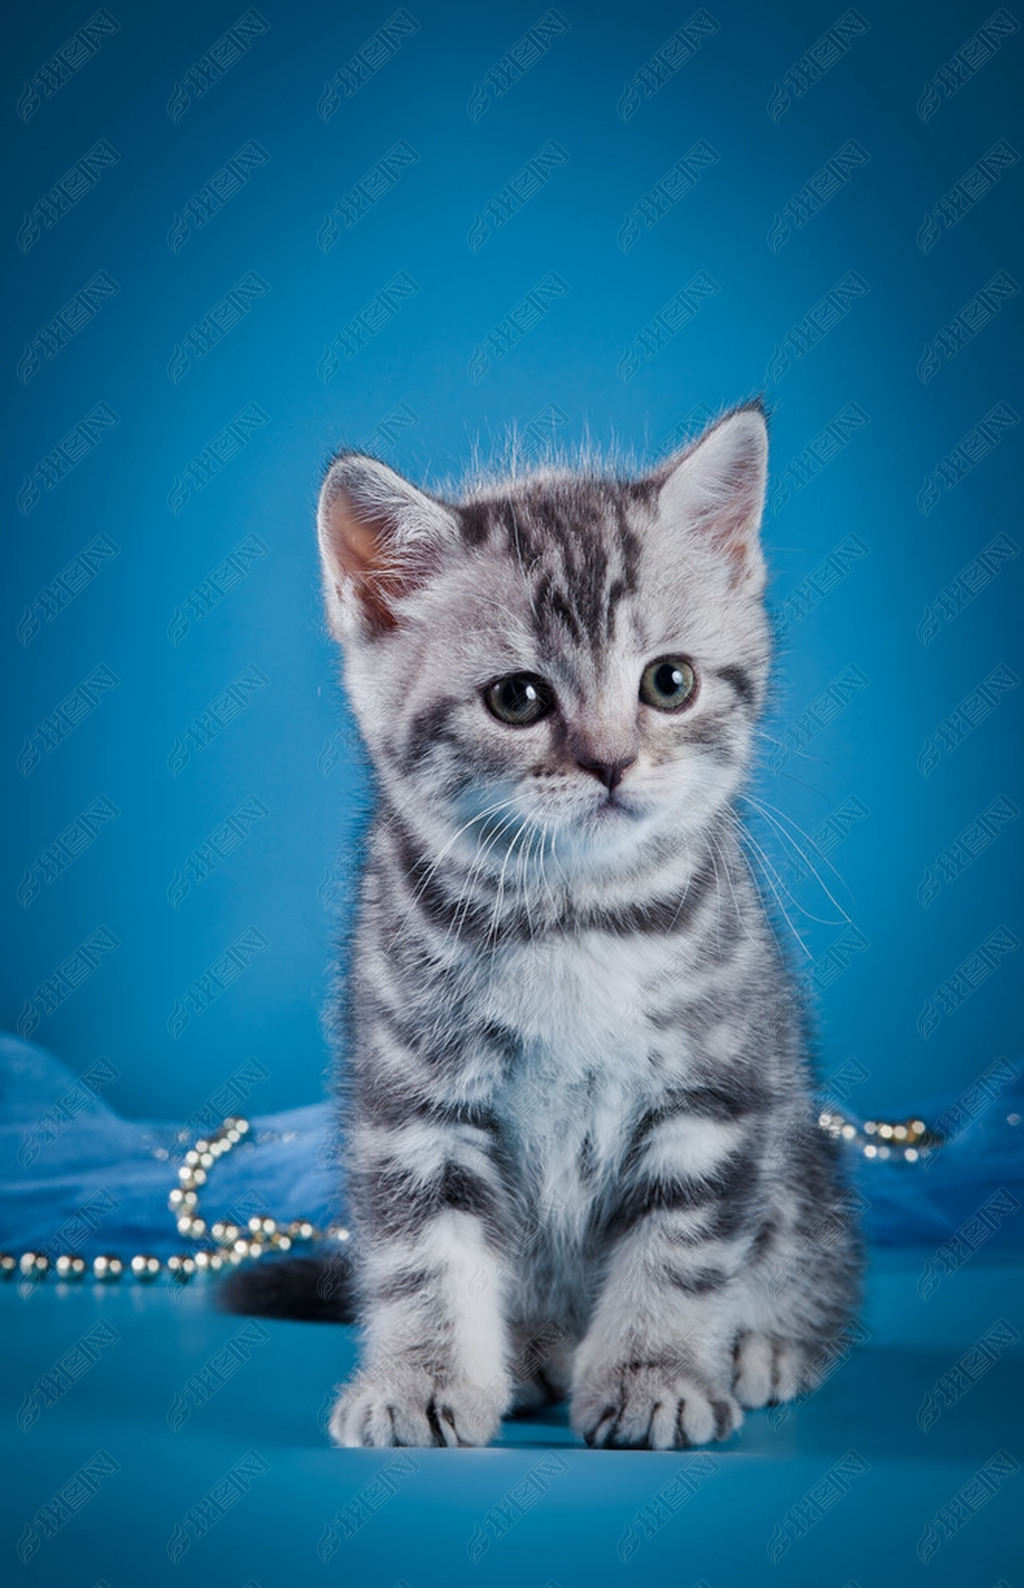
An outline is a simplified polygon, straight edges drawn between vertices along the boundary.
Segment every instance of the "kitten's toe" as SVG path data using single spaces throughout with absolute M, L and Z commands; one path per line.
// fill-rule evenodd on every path
M 665 1448 L 683 1448 L 727 1439 L 742 1424 L 743 1414 L 738 1402 L 729 1394 L 709 1392 L 700 1384 L 682 1385 L 683 1392 L 676 1404 L 673 1442 L 671 1446 L 666 1443 Z
M 802 1346 L 754 1331 L 739 1335 L 734 1354 L 735 1362 L 733 1392 L 742 1406 L 753 1409 L 793 1399 L 809 1386 L 807 1353 Z
M 572 1403 L 572 1425 L 589 1445 L 599 1448 L 682 1449 L 728 1438 L 742 1422 L 742 1411 L 733 1396 L 690 1373 L 674 1373 L 663 1368 L 628 1365 L 592 1377 L 578 1387 Z
M 368 1376 L 356 1380 L 343 1390 L 333 1410 L 327 1429 L 334 1444 L 345 1447 L 437 1446 L 442 1447 L 486 1445 L 495 1434 L 503 1406 L 493 1393 L 469 1384 L 435 1386 L 428 1381 L 413 1380 L 405 1384 L 387 1383 Z
M 389 1447 L 399 1443 L 392 1409 L 386 1392 L 375 1392 L 370 1386 L 357 1383 L 351 1385 L 343 1391 L 334 1405 L 328 1424 L 328 1433 L 333 1443 L 342 1447 Z

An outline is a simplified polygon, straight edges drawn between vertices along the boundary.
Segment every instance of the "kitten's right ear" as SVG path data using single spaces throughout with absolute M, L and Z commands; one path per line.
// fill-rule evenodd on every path
M 458 539 L 456 520 L 440 502 L 417 489 L 388 466 L 369 456 L 348 451 L 339 455 L 330 466 L 320 494 L 318 509 L 318 535 L 328 620 L 333 635 L 341 641 L 351 634 L 354 620 L 375 636 L 397 627 L 399 600 L 427 579 L 438 564 L 444 548 Z

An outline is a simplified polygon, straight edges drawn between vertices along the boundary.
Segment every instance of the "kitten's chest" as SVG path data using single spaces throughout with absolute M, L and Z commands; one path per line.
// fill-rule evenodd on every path
M 668 958 L 648 944 L 592 934 L 569 942 L 528 945 L 508 952 L 491 982 L 487 996 L 489 1017 L 517 1033 L 517 1056 L 495 1094 L 494 1105 L 519 1162 L 521 1182 L 552 1219 L 573 1223 L 577 1207 L 589 1202 L 618 1170 L 631 1120 L 657 1083 L 651 1068 L 649 1010 L 652 977 L 668 973 Z
M 546 939 L 505 949 L 495 962 L 483 995 L 492 1017 L 515 1031 L 522 1041 L 559 1051 L 567 1071 L 578 1063 L 589 1062 L 610 1045 L 618 1047 L 632 1040 L 635 1045 L 651 1004 L 651 985 L 669 971 L 671 956 L 664 946 L 638 938 L 618 938 L 593 931 L 574 938 Z

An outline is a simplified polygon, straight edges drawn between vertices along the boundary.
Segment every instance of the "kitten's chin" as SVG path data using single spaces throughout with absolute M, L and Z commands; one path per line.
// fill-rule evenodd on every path
M 558 856 L 570 855 L 580 871 L 598 871 L 607 865 L 645 868 L 651 864 L 660 864 L 688 849 L 691 843 L 715 823 L 728 803 L 728 789 L 716 787 L 635 792 L 627 788 L 618 789 L 558 824 Z
M 609 861 L 631 861 L 632 856 L 641 852 L 656 826 L 656 814 L 647 804 L 616 792 L 561 821 L 558 826 L 557 853 L 585 871 L 608 865 Z

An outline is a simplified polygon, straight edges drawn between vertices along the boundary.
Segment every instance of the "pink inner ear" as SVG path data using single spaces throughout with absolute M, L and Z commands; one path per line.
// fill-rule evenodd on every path
M 331 556 L 341 572 L 353 581 L 368 620 L 377 629 L 394 629 L 398 620 L 388 602 L 403 590 L 398 569 L 383 550 L 387 540 L 389 527 L 383 518 L 355 511 L 350 500 L 339 492 L 326 512 L 326 530 Z
M 659 509 L 690 525 L 696 534 L 704 537 L 731 565 L 732 583 L 762 572 L 759 535 L 763 497 L 767 441 L 763 417 L 753 410 L 739 409 L 728 415 L 662 467 L 659 489 Z
M 735 564 L 737 576 L 746 568 L 750 553 L 750 521 L 755 509 L 748 493 L 742 488 L 708 518 L 708 532 L 718 548 Z

